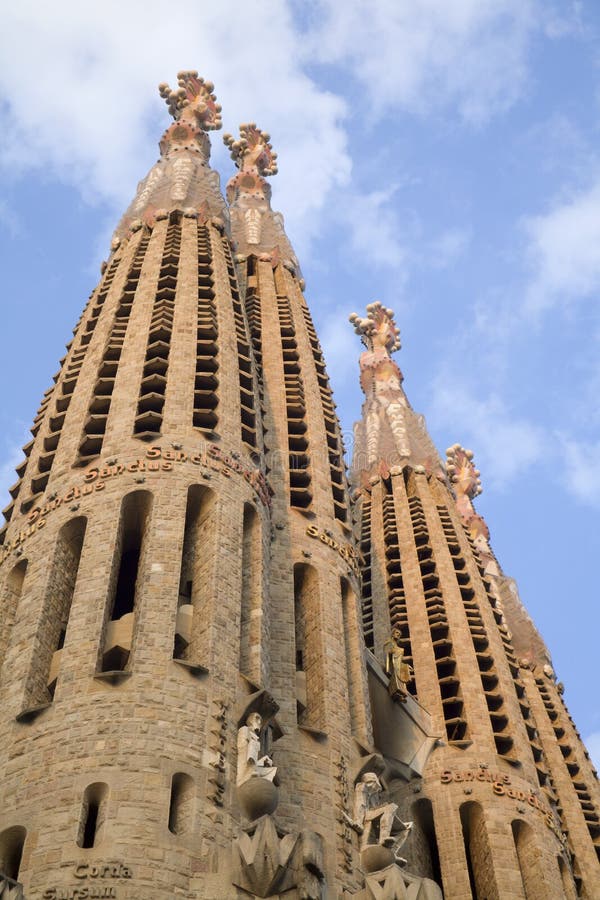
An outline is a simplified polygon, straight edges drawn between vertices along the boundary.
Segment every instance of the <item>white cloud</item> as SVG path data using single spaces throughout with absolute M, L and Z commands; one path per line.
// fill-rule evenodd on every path
M 600 731 L 593 733 L 583 740 L 588 750 L 589 754 L 596 769 L 600 771 Z
M 528 240 L 527 254 L 533 273 L 526 295 L 526 310 L 531 313 L 539 313 L 562 301 L 588 298 L 596 300 L 600 285 L 600 179 L 587 190 L 579 193 L 560 203 L 545 214 L 529 218 L 523 223 Z
M 544 434 L 539 426 L 525 419 L 516 417 L 500 397 L 492 393 L 482 398 L 463 382 L 446 377 L 438 379 L 434 386 L 432 407 L 428 417 L 430 425 L 443 429 L 448 433 L 452 430 L 448 443 L 458 442 L 473 449 L 477 463 L 482 472 L 483 485 L 500 486 L 518 475 L 542 457 L 544 446 Z M 460 433 L 456 433 L 456 422 L 461 422 Z
M 76 186 L 90 198 L 99 198 L 120 211 L 132 196 L 135 185 L 155 159 L 161 128 L 168 125 L 168 115 L 154 86 L 161 81 L 174 82 L 178 69 L 195 68 L 215 82 L 217 95 L 223 106 L 226 129 L 234 132 L 241 121 L 254 120 L 271 132 L 282 162 L 276 190 L 277 204 L 290 212 L 291 231 L 310 236 L 330 189 L 348 179 L 350 164 L 343 121 L 347 110 L 343 99 L 319 87 L 302 71 L 298 41 L 287 3 L 265 0 L 258 5 L 246 4 L 242 12 L 236 0 L 222 0 L 218 5 L 182 0 L 172 12 L 156 0 L 131 0 L 125 4 L 112 0 L 99 4 L 59 0 L 44 12 L 37 0 L 24 0 L 3 9 L 0 49 L 0 155 L 5 171 L 25 173 L 33 167 Z M 213 153 L 227 171 L 233 171 L 217 134 L 213 136 Z
M 573 439 L 562 438 L 561 442 L 567 469 L 564 473 L 566 486 L 582 504 L 594 506 L 600 506 L 600 441 L 595 443 L 591 442 L 577 441 Z
M 306 54 L 326 64 L 341 63 L 351 69 L 351 77 L 361 82 L 364 93 L 357 98 L 356 113 L 368 119 L 371 112 L 400 107 L 422 114 L 448 106 L 455 107 L 464 120 L 479 124 L 511 106 L 528 87 L 528 52 L 531 41 L 537 33 L 557 38 L 576 25 L 576 13 L 546 0 L 451 0 L 413 0 L 409 3 L 400 3 L 396 0 L 344 0 L 315 0 L 318 12 L 310 30 Z
M 397 210 L 394 204 L 396 188 L 388 186 L 385 190 L 376 191 L 360 194 L 347 191 L 337 202 L 331 214 L 338 224 L 349 231 L 352 254 L 368 255 L 369 265 L 388 267 L 396 270 L 395 276 L 406 279 L 407 251 Z M 396 290 L 399 283 L 396 279 Z

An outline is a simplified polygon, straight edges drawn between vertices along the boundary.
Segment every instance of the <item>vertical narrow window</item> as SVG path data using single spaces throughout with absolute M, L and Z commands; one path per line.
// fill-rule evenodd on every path
M 577 894 L 574 879 L 570 868 L 563 857 L 559 856 L 557 860 L 558 864 L 563 888 L 566 900 L 577 900 Z
M 479 803 L 471 801 L 461 805 L 460 812 L 469 876 L 474 900 L 500 900 L 491 858 L 491 849 L 483 811 Z
M 355 594 L 347 578 L 341 577 L 340 582 L 342 605 L 344 644 L 348 690 L 348 694 L 352 731 L 355 736 L 359 734 L 358 718 L 359 714 L 359 686 L 361 678 L 362 661 L 358 639 L 358 626 L 356 613 L 357 607 Z
M 82 848 L 92 848 L 98 845 L 102 839 L 106 817 L 108 793 L 108 784 L 97 782 L 88 786 L 84 793 L 77 839 L 77 845 Z
M 204 664 L 208 658 L 209 646 L 209 619 L 208 610 L 214 588 L 214 570 L 216 546 L 216 531 L 214 527 L 215 498 L 213 492 L 201 485 L 191 485 L 188 491 L 181 565 L 177 615 L 175 632 L 173 658 L 193 667 Z
M 53 700 L 64 651 L 64 644 L 79 567 L 87 521 L 84 517 L 77 517 L 67 523 L 60 529 L 50 565 L 50 572 L 32 660 L 32 665 L 27 683 L 25 712 L 34 710 Z
M 296 669 L 296 691 L 298 718 L 299 724 L 312 729 L 319 730 L 324 720 L 322 707 L 323 703 L 322 655 L 320 645 L 320 609 L 318 576 L 314 567 L 298 563 L 294 568 L 295 663 Z
M 262 581 L 260 520 L 254 507 L 247 502 L 244 506 L 242 556 L 242 590 L 240 620 L 240 672 L 260 683 L 260 645 L 261 641 Z
M 142 567 L 152 503 L 152 495 L 146 491 L 136 491 L 125 496 L 122 502 L 118 537 L 113 566 L 109 593 L 108 614 L 101 649 L 101 672 L 124 671 L 128 666 L 132 648 L 135 612 L 139 598 Z
M 10 640 L 10 634 L 13 626 L 18 605 L 23 592 L 23 588 L 27 567 L 27 560 L 22 560 L 14 566 L 7 576 L 2 593 L 1 602 L 2 616 L 0 632 L 0 670 L 1 670 Z
M 406 852 L 408 868 L 422 876 L 431 879 L 441 886 L 442 880 L 439 854 L 434 822 L 432 802 L 428 799 L 423 798 L 413 803 L 411 811 L 411 818 L 413 822 L 413 839 L 408 843 Z M 413 859 L 408 858 L 413 852 L 417 858 Z
M 194 781 L 190 776 L 184 773 L 175 773 L 172 778 L 171 783 L 168 823 L 168 828 L 171 833 L 177 835 L 183 835 L 189 833 L 193 827 L 194 799 Z
M 0 833 L 0 874 L 4 875 L 16 882 L 18 881 L 26 835 L 26 829 L 21 826 L 13 826 Z

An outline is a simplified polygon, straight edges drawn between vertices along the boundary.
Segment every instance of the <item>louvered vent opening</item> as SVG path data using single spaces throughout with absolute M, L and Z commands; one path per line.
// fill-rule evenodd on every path
M 161 432 L 166 391 L 168 370 L 181 244 L 181 226 L 180 221 L 172 217 L 168 225 L 149 331 L 147 346 L 134 426 L 134 436 L 146 440 L 151 440 Z
M 335 517 L 342 522 L 346 522 L 348 517 L 346 479 L 344 460 L 344 450 L 331 389 L 324 361 L 322 350 L 308 308 L 303 300 L 301 305 L 302 311 L 315 365 L 320 394 L 327 440 L 330 475 Z
M 581 778 L 581 769 L 577 761 L 573 746 L 568 739 L 566 730 L 560 723 L 559 712 L 544 679 L 540 677 L 535 680 L 546 711 L 552 723 L 555 736 L 577 795 L 583 816 L 597 853 L 600 859 L 600 816 L 586 784 Z
M 452 560 L 479 668 L 489 713 L 489 718 L 498 754 L 511 763 L 515 761 L 514 741 L 509 724 L 509 719 L 504 698 L 500 690 L 495 661 L 491 652 L 487 633 L 476 597 L 475 589 L 468 571 L 449 512 L 445 506 L 438 506 L 437 509 Z
M 198 276 L 198 287 L 196 349 L 196 362 L 194 392 L 193 426 L 208 434 L 214 432 L 218 424 L 218 376 L 218 324 L 215 297 L 211 247 L 208 229 L 205 225 L 198 225 L 197 236 Z
M 79 463 L 84 465 L 91 459 L 100 454 L 102 447 L 116 378 L 136 291 L 138 286 L 145 255 L 150 239 L 150 233 L 142 237 L 131 265 L 116 309 L 112 327 L 106 343 L 89 406 L 79 450 Z
M 383 499 L 383 524 L 387 580 L 389 609 L 391 626 L 399 632 L 398 644 L 402 649 L 404 653 L 403 661 L 412 666 L 413 658 L 408 621 L 408 615 L 403 581 L 396 519 L 392 494 L 386 492 Z M 416 696 L 416 685 L 413 678 L 406 687 L 409 692 Z
M 416 496 L 410 496 L 408 501 L 414 539 L 416 544 L 425 603 L 436 667 L 448 742 L 460 748 L 470 744 L 468 725 L 465 713 L 461 687 L 444 601 L 437 572 L 425 517 L 420 499 Z
M 290 301 L 286 296 L 277 296 L 277 304 L 282 348 L 288 436 L 290 495 L 291 506 L 301 509 L 308 509 L 312 502 L 310 461 L 305 397 L 295 330 L 292 317 Z
M 362 624 L 365 643 L 370 650 L 374 652 L 374 623 L 372 593 L 371 544 L 371 497 L 363 496 L 362 506 L 360 548 L 363 560 L 362 573 Z
M 249 339 L 243 312 L 242 305 L 228 240 L 224 237 L 223 242 L 229 280 L 237 344 L 241 415 L 241 436 L 244 443 L 252 449 L 256 449 L 258 445 L 257 436 L 257 419 L 256 415 L 252 357 Z
M 91 296 L 91 309 L 82 332 L 78 325 L 76 331 L 78 337 L 77 348 L 61 361 L 62 370 L 54 376 L 56 387 L 48 391 L 36 418 L 32 432 L 35 436 L 40 429 L 43 419 L 47 416 L 48 423 L 47 434 L 43 441 L 41 452 L 38 458 L 37 471 L 31 481 L 31 497 L 21 505 L 22 512 L 29 509 L 37 496 L 45 490 L 58 446 L 67 412 L 73 395 L 88 347 L 98 322 L 105 301 L 113 282 L 120 258 L 113 258 L 106 271 L 98 291 Z M 49 401 L 53 398 L 52 411 Z
M 249 257 L 247 261 L 246 274 L 245 307 L 256 370 L 258 394 L 263 423 L 266 411 L 264 391 L 262 340 L 262 319 L 261 300 L 258 290 L 258 281 L 255 270 L 255 257 Z M 268 445 L 265 435 L 266 429 L 263 424 L 263 438 L 265 454 L 265 458 L 268 459 Z M 267 466 L 267 473 L 271 470 Z

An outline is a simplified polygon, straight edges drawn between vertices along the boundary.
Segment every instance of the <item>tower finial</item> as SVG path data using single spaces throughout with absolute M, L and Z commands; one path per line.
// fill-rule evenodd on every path
M 466 449 L 457 443 L 446 450 L 446 469 L 449 479 L 453 484 L 457 495 L 464 495 L 471 501 L 482 492 L 480 473 L 475 467 L 473 460 L 473 451 Z
M 277 155 L 273 150 L 269 133 L 258 128 L 255 123 L 246 123 L 239 126 L 240 136 L 239 140 L 235 140 L 232 134 L 224 134 L 223 139 L 226 146 L 230 149 L 231 157 L 240 171 L 263 177 L 276 174 L 278 170 L 276 161 Z
M 198 76 L 198 72 L 193 70 L 179 72 L 177 77 L 179 87 L 174 91 L 164 82 L 159 85 L 159 92 L 167 104 L 170 113 L 176 121 L 184 121 L 195 125 L 204 131 L 217 130 L 222 127 L 221 106 L 216 101 L 213 83 Z
M 361 317 L 356 313 L 352 312 L 348 319 L 354 326 L 355 333 L 359 335 L 364 345 L 369 351 L 374 352 L 378 347 L 389 355 L 400 348 L 400 332 L 394 320 L 394 313 L 392 309 L 384 307 L 380 301 L 375 301 L 367 306 L 367 317 Z

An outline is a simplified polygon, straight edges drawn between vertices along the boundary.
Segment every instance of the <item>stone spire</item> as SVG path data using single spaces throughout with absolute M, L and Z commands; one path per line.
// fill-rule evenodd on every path
M 440 460 L 426 429 L 424 419 L 413 411 L 402 388 L 403 374 L 390 355 L 400 348 L 400 333 L 395 323 L 393 311 L 377 301 L 368 305 L 366 318 L 353 312 L 349 318 L 366 349 L 360 356 L 360 382 L 365 395 L 362 411 L 362 420 L 356 423 L 354 432 L 355 442 L 353 464 L 353 475 L 356 482 L 368 482 L 369 477 L 378 474 L 387 475 L 393 466 L 422 466 L 426 472 L 441 472 Z
M 161 157 L 139 184 L 135 197 L 116 229 L 113 239 L 113 250 L 117 247 L 122 239 L 145 224 L 151 225 L 176 209 L 182 210 L 185 215 L 205 219 L 215 216 L 222 227 L 227 219 L 226 207 L 220 190 L 219 175 L 208 166 L 210 155 L 210 142 L 206 131 L 221 129 L 221 107 L 216 101 L 213 82 L 203 80 L 196 71 L 180 71 L 178 75 L 178 89 L 172 89 L 165 83 L 159 84 L 159 91 L 175 121 L 165 131 L 159 143 Z
M 237 141 L 231 134 L 224 135 L 224 140 L 239 171 L 228 183 L 226 191 L 230 209 L 232 233 L 237 246 L 238 260 L 250 255 L 256 255 L 261 261 L 281 262 L 296 275 L 300 272 L 298 260 L 285 233 L 283 215 L 271 209 L 271 188 L 265 178 L 277 173 L 277 154 L 273 151 L 269 133 L 260 130 L 254 122 L 240 125 L 240 136 Z

